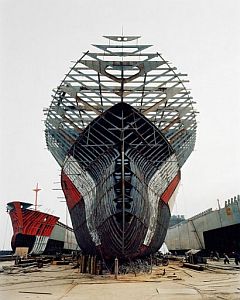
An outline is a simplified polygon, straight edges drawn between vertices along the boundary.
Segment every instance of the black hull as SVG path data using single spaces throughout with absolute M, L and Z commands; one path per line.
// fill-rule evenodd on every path
M 147 227 L 135 217 L 132 218 L 131 225 L 126 228 L 125 247 L 124 251 L 125 255 L 123 256 L 121 250 L 121 244 L 116 245 L 114 241 L 121 240 L 121 229 L 119 232 L 113 231 L 119 226 L 116 222 L 116 218 L 114 215 L 105 221 L 99 228 L 99 234 L 101 238 L 101 246 L 97 247 L 94 243 L 89 232 L 86 221 L 85 207 L 82 199 L 81 203 L 78 203 L 70 212 L 70 213 L 78 244 L 81 245 L 81 249 L 84 254 L 95 255 L 108 259 L 116 257 L 125 257 L 131 258 L 148 255 L 157 251 L 161 246 L 164 241 L 168 227 L 171 215 L 170 214 L 169 207 L 162 201 L 159 202 L 158 213 L 158 217 L 157 225 L 153 239 L 148 247 L 144 247 L 143 243 L 147 231 Z
M 28 253 L 30 254 L 33 249 L 35 241 L 36 241 L 36 236 L 28 235 L 19 233 L 14 237 L 13 237 L 11 245 L 13 250 L 13 252 L 15 252 L 17 247 L 27 247 L 28 249 Z M 72 251 L 65 249 L 64 248 L 64 243 L 65 242 L 51 239 L 48 239 L 46 247 L 42 254 L 45 255 L 54 255 L 57 253 L 67 253 Z

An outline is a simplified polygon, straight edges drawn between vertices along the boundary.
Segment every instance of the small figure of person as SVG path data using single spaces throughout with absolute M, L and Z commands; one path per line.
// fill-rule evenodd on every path
M 228 255 L 225 253 L 223 253 L 224 260 L 224 264 L 229 264 L 230 262 Z
M 218 252 L 216 250 L 215 252 L 215 256 L 217 261 L 219 261 L 220 257 Z
M 240 253 L 238 251 L 234 251 L 233 254 L 235 260 L 235 264 L 238 265 L 240 261 Z
M 214 254 L 212 250 L 210 253 L 210 259 L 213 260 Z

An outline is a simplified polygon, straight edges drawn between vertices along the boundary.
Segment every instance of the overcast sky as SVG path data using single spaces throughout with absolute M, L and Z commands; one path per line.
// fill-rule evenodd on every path
M 120 35 L 123 29 L 125 35 L 142 35 L 140 42 L 154 45 L 150 50 L 159 52 L 177 68 L 179 72 L 187 73 L 190 81 L 188 85 L 199 112 L 198 119 L 197 144 L 194 151 L 182 169 L 182 181 L 174 210 L 174 214 L 182 214 L 189 217 L 211 207 L 216 208 L 218 198 L 222 207 L 224 201 L 240 193 L 240 115 L 240 94 L 239 90 L 240 70 L 240 1 L 236 0 L 166 0 L 130 1 L 96 0 L 92 1 L 68 0 L 0 0 L 0 80 L 1 100 L 0 121 L 1 128 L 0 168 L 0 248 L 9 249 L 12 230 L 10 219 L 6 212 L 6 203 L 15 200 L 34 203 L 34 188 L 37 182 L 42 189 L 39 193 L 39 202 L 41 210 L 50 212 L 61 217 L 61 221 L 65 222 L 65 205 L 59 197 L 63 195 L 58 191 L 60 178 L 60 168 L 50 153 L 46 149 L 44 133 L 44 121 L 43 108 L 50 106 L 52 89 L 58 86 L 71 65 L 71 61 L 80 58 L 82 52 L 91 49 L 91 44 L 105 42 L 102 35 Z

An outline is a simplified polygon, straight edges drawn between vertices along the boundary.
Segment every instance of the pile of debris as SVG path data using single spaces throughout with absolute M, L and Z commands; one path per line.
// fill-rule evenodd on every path
M 52 261 L 51 259 L 41 258 L 22 258 L 18 256 L 15 258 L 15 262 L 14 265 L 2 266 L 2 269 L 1 267 L 0 272 L 3 272 L 7 274 L 27 273 L 31 272 L 35 272 L 40 271 L 41 268 L 45 265 L 50 265 Z

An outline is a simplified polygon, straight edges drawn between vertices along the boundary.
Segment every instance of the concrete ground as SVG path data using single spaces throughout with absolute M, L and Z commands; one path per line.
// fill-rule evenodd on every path
M 16 270 L 10 272 L 6 270 L 0 274 L 0 300 L 22 299 L 41 300 L 73 300 L 77 299 L 86 300 L 146 300 L 155 300 L 160 299 L 173 300 L 222 299 L 240 299 L 240 269 L 234 267 L 234 263 L 227 267 L 221 262 L 209 262 L 205 271 L 196 271 L 191 269 L 183 268 L 179 262 L 173 261 L 166 267 L 154 267 L 151 274 L 137 274 L 136 278 L 134 274 L 120 275 L 116 281 L 113 275 L 96 276 L 84 274 L 80 274 L 77 269 L 72 269 L 72 265 L 64 266 L 53 265 L 38 269 L 32 269 L 36 272 L 23 273 Z M 13 262 L 2 262 L 1 265 L 13 265 Z

